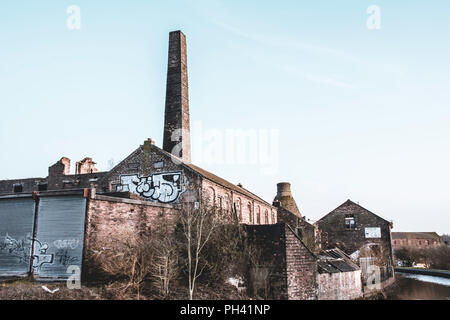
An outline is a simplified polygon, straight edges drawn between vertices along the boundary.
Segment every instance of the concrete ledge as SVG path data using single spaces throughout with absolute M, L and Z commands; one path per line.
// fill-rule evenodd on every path
M 133 204 L 140 205 L 150 206 L 164 208 L 168 208 L 172 209 L 174 208 L 178 209 L 180 207 L 177 205 L 172 205 L 156 203 L 151 202 L 142 200 L 138 200 L 126 198 L 122 198 L 109 196 L 95 194 L 91 196 L 91 199 L 96 200 L 112 202 L 121 203 Z
M 395 272 L 402 273 L 417 274 L 422 275 L 437 276 L 439 277 L 450 278 L 450 271 L 444 270 L 423 269 L 413 268 L 402 268 L 396 267 L 398 268 L 394 268 Z
M 3 199 L 9 199 L 26 198 L 31 198 L 33 197 L 33 193 L 16 193 L 12 194 L 6 194 L 0 195 L 0 200 Z

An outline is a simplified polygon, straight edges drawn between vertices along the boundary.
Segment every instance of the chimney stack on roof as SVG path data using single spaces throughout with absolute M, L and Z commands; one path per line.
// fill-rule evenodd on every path
M 49 176 L 66 175 L 70 175 L 70 166 L 71 162 L 69 158 L 66 157 L 62 157 L 60 160 L 53 165 L 49 167 Z
M 78 162 L 76 162 L 76 170 L 75 174 L 79 175 L 81 174 L 85 174 L 94 173 L 98 172 L 98 169 L 95 167 L 96 163 L 97 162 L 94 162 L 92 158 L 87 157 L 82 160 Z

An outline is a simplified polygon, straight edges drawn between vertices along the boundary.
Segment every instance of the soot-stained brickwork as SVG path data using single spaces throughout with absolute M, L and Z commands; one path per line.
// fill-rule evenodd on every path
M 317 285 L 316 281 L 317 273 L 317 260 L 314 254 L 305 246 L 297 235 L 289 226 L 284 223 L 280 223 L 273 225 L 257 226 L 246 225 L 249 243 L 257 250 L 259 257 L 259 264 L 253 269 L 249 279 L 251 292 L 265 298 L 272 299 L 291 299 L 295 300 L 300 299 L 304 300 L 317 299 Z
M 391 223 L 350 200 L 349 200 L 316 222 L 321 233 L 322 241 L 322 247 L 325 249 L 339 248 L 352 257 L 361 267 L 365 281 L 369 275 L 370 266 L 376 266 L 380 268 L 381 274 L 381 281 L 385 281 L 390 280 L 393 276 L 393 263 L 391 241 Z
M 191 163 L 191 152 L 186 37 L 181 31 L 170 32 L 164 128 L 164 138 L 161 149 L 149 138 L 141 145 L 136 144 L 134 151 L 109 171 L 99 172 L 93 159 L 89 157 L 75 162 L 75 171 L 71 174 L 71 159 L 64 157 L 48 167 L 48 177 L 7 180 L 0 181 L 0 196 L 17 197 L 49 193 L 54 194 L 76 192 L 90 193 L 86 208 L 84 256 L 86 260 L 92 248 L 103 250 L 115 250 L 115 242 L 125 238 L 130 234 L 144 233 L 172 223 L 179 214 L 183 203 L 194 204 L 195 209 L 205 205 L 211 205 L 226 211 L 238 218 L 239 222 L 246 225 L 250 241 L 261 251 L 261 263 L 253 267 L 249 275 L 250 290 L 258 296 L 275 299 L 318 299 L 319 295 L 318 282 L 322 283 L 322 289 L 340 279 L 346 279 L 347 275 L 319 276 L 317 254 L 324 248 L 339 247 L 356 258 L 361 265 L 377 264 L 382 270 L 384 279 L 392 276 L 392 250 L 390 246 L 390 226 L 388 222 L 352 202 L 347 202 L 313 225 L 309 224 L 300 211 L 291 193 L 290 184 L 285 182 L 277 184 L 277 193 L 272 205 L 240 184 L 232 183 Z
M 190 131 L 189 106 L 188 81 L 186 36 L 180 31 L 175 31 L 170 33 L 169 38 L 169 50 L 166 94 L 165 117 L 164 134 L 163 149 L 168 152 L 176 155 L 184 161 L 182 162 L 191 163 Z

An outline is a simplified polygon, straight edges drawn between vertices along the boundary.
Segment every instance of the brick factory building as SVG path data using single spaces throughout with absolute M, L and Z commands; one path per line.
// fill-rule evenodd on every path
M 442 243 L 441 237 L 435 232 L 392 232 L 392 245 L 394 249 L 398 249 L 404 247 L 413 247 L 419 249 L 436 247 L 441 245 Z
M 70 159 L 64 157 L 49 167 L 47 177 L 0 181 L 0 276 L 25 276 L 31 274 L 37 279 L 54 280 L 68 279 L 67 265 L 76 265 L 83 269 L 86 263 L 86 252 L 93 244 L 113 249 L 115 241 L 130 234 L 156 228 L 161 223 L 174 220 L 182 209 L 182 204 L 191 203 L 195 209 L 208 204 L 234 215 L 246 228 L 250 241 L 262 250 L 262 263 L 251 272 L 249 290 L 263 297 L 275 299 L 333 299 L 356 298 L 362 294 L 361 271 L 358 265 L 350 261 L 347 255 L 359 254 L 357 261 L 367 263 L 376 261 L 363 253 L 365 249 L 383 253 L 382 260 L 383 279 L 392 277 L 392 250 L 390 246 L 390 223 L 350 201 L 311 226 L 302 215 L 290 191 L 290 184 L 285 182 L 278 184 L 275 198 L 272 205 L 239 184 L 233 184 L 191 163 L 191 150 L 186 38 L 181 31 L 170 32 L 164 127 L 164 139 L 161 149 L 149 138 L 121 162 L 108 172 L 99 172 L 93 159 L 88 157 L 76 163 L 74 174 L 70 174 Z M 336 284 L 342 280 L 344 284 L 339 295 L 336 291 Z
M 336 247 L 343 251 L 359 264 L 362 272 L 364 289 L 369 290 L 367 286 L 369 277 L 373 274 L 375 268 L 380 271 L 380 279 L 383 287 L 392 283 L 394 278 L 393 261 L 393 253 L 391 243 L 391 233 L 392 223 L 382 218 L 348 199 L 347 201 L 316 222 L 315 225 L 320 229 L 321 235 L 321 241 L 323 249 L 332 249 Z

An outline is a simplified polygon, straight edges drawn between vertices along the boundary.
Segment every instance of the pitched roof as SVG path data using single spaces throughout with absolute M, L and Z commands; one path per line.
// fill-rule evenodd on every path
M 242 187 L 236 185 L 208 171 L 190 163 L 181 162 L 183 160 L 154 145 L 152 145 L 152 148 L 155 148 L 157 151 L 162 153 L 169 157 L 177 159 L 182 165 L 195 172 L 205 178 L 222 186 L 230 189 L 234 191 L 242 194 L 271 206 L 271 204 L 256 195 L 248 190 Z
M 382 220 L 386 221 L 387 223 L 391 223 L 390 222 L 376 214 L 356 203 L 348 199 L 348 200 L 321 218 L 317 221 L 316 222 L 316 223 L 324 219 L 329 215 L 333 213 L 339 208 L 346 205 L 355 205 L 366 211 Z
M 440 239 L 440 236 L 435 232 L 392 232 L 392 239 Z
M 209 172 L 199 167 L 192 164 L 184 163 L 183 164 L 185 165 L 196 172 L 203 176 L 203 177 L 212 181 L 218 184 L 231 189 L 234 191 L 238 192 L 247 196 L 258 200 L 268 205 L 272 205 L 266 201 L 244 188 L 236 185 L 228 181 Z
M 358 265 L 352 261 L 350 257 L 341 250 L 337 248 L 327 250 L 323 250 L 319 255 L 318 265 L 318 269 L 319 273 L 329 273 L 350 272 L 355 271 L 360 269 Z

